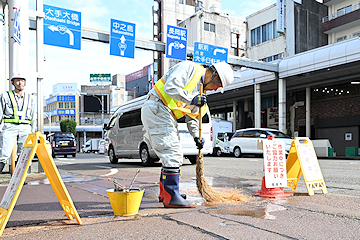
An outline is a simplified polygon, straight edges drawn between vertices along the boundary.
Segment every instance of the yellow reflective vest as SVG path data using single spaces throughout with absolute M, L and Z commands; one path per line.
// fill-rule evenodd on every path
M 31 120 L 26 119 L 26 113 L 28 109 L 29 95 L 25 93 L 23 103 L 22 109 L 19 111 L 19 106 L 18 105 L 16 100 L 15 99 L 14 92 L 12 91 L 8 91 L 9 97 L 10 98 L 13 109 L 13 114 L 12 118 L 5 118 L 3 119 L 5 123 L 15 123 L 20 124 L 18 123 L 25 124 L 31 124 Z M 22 113 L 19 116 L 19 112 Z
M 176 100 L 167 95 L 164 90 L 165 82 L 162 77 L 154 86 L 155 90 L 162 100 L 162 101 L 172 112 L 175 118 L 175 119 L 179 119 L 185 116 L 186 115 L 190 116 L 192 118 L 196 118 L 198 117 L 198 113 L 192 113 L 191 111 L 193 110 L 195 106 L 191 105 L 186 105 L 185 103 Z M 196 68 L 195 73 L 193 77 L 183 89 L 189 91 L 187 92 L 192 93 L 202 76 L 204 71 L 204 67 L 199 64 L 196 64 Z M 203 105 L 201 111 L 203 116 L 207 113 L 208 109 L 207 105 Z

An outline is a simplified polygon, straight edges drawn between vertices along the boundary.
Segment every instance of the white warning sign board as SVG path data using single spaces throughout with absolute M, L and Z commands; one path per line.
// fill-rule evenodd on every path
M 285 152 L 284 141 L 280 140 L 263 140 L 263 152 L 264 160 L 265 182 L 266 188 L 272 188 L 287 187 L 286 161 Z
M 10 203 L 11 203 L 18 188 L 20 183 L 20 181 L 26 170 L 27 163 L 30 158 L 31 150 L 32 152 L 32 147 L 27 147 L 22 149 L 22 151 L 17 163 L 17 165 L 7 188 L 1 201 L 0 206 L 1 207 L 5 209 L 9 209 Z
M 303 173 L 306 177 L 307 181 L 323 180 L 323 177 L 319 166 L 317 157 L 313 147 L 309 145 L 302 145 L 298 146 L 298 153 L 301 160 Z

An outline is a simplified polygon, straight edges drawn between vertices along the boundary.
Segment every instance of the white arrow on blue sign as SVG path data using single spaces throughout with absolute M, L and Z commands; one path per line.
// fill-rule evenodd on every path
M 199 63 L 209 65 L 211 65 L 217 62 L 227 62 L 228 54 L 228 50 L 229 49 L 198 42 L 195 42 L 194 49 L 194 56 L 193 61 Z
M 44 20 L 44 44 L 62 47 L 80 50 L 81 48 L 81 12 L 74 11 L 70 10 L 47 5 L 43 5 L 45 15 Z
M 186 60 L 187 42 L 187 29 L 168 25 L 167 28 L 167 40 L 166 53 L 166 57 L 169 58 L 181 60 Z
M 110 34 L 110 55 L 120 56 L 123 57 L 134 58 L 135 46 L 135 24 L 118 20 L 111 19 Z

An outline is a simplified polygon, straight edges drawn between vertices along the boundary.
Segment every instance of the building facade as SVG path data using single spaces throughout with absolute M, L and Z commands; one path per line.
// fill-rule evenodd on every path
M 291 0 L 288 0 L 286 5 L 274 4 L 246 17 L 247 29 L 246 35 L 247 39 L 246 54 L 247 58 L 254 60 L 259 60 L 269 62 L 319 47 L 327 44 L 327 36 L 323 33 L 321 25 L 319 23 L 323 17 L 327 15 L 327 7 L 314 0 L 302 0 L 300 4 Z
M 328 6 L 328 14 L 322 20 L 322 28 L 325 34 L 327 34 L 329 44 L 360 36 L 360 5 L 359 1 L 353 0 L 338 1 L 334 0 L 324 0 L 323 3 L 324 5 Z
M 245 27 L 244 20 L 226 15 L 221 15 L 221 0 L 205 0 L 201 1 L 195 0 L 154 0 L 153 14 L 154 34 L 153 39 L 159 41 L 166 42 L 166 30 L 168 25 L 182 27 L 188 29 L 187 48 L 193 50 L 195 41 L 223 47 L 229 48 L 229 55 L 236 56 L 240 56 L 244 54 L 245 36 Z M 176 64 L 178 61 L 166 58 L 164 53 L 154 52 L 154 78 L 155 82 L 172 66 Z M 188 56 L 190 61 L 192 56 Z
M 44 124 L 52 126 L 59 125 L 60 121 L 68 119 L 76 121 L 78 125 L 80 121 L 79 108 L 80 104 L 79 101 L 79 97 L 76 83 L 59 83 L 54 85 L 52 89 L 52 93 L 48 99 L 45 99 L 44 110 Z

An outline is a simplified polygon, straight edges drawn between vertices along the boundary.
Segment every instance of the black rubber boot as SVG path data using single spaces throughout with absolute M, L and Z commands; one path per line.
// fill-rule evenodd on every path
M 173 208 L 192 208 L 197 206 L 192 204 L 191 204 L 186 200 L 183 198 L 179 192 L 179 188 L 180 170 L 179 168 L 167 168 L 163 167 L 162 172 L 162 183 L 164 190 L 164 199 L 163 201 L 164 207 Z

